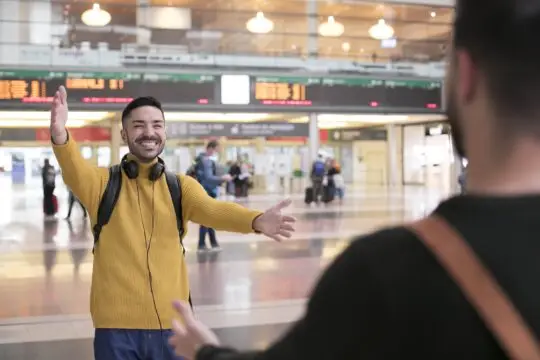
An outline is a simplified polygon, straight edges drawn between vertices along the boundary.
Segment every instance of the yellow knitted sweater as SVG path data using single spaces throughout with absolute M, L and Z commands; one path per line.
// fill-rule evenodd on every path
M 91 313 L 95 328 L 142 329 L 160 329 L 152 298 L 148 268 L 152 275 L 153 289 L 160 320 L 164 329 L 170 329 L 174 314 L 171 304 L 174 299 L 187 300 L 189 295 L 189 280 L 176 225 L 175 212 L 164 175 L 154 185 L 148 178 L 150 164 L 139 165 L 139 178 L 131 180 L 122 172 L 122 189 L 108 225 L 103 228 L 94 256 L 91 295 Z M 239 205 L 215 200 L 208 196 L 198 182 L 190 177 L 180 175 L 184 228 L 191 221 L 219 230 L 243 233 L 253 232 L 252 222 L 261 213 L 247 209 Z M 92 224 L 96 223 L 98 207 L 109 177 L 108 169 L 92 166 L 83 158 L 76 143 L 71 136 L 65 145 L 53 144 L 54 152 L 61 168 L 65 183 L 88 210 Z M 145 242 L 152 236 L 148 260 Z M 151 210 L 154 196 L 154 216 Z M 146 228 L 146 240 L 144 234 Z

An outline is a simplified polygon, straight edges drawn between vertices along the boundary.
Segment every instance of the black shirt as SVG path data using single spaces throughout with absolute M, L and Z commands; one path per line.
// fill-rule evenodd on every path
M 230 350 L 205 347 L 198 353 L 197 360 L 236 360 L 249 359 L 266 360 L 319 359 L 323 360 L 394 359 L 410 358 L 432 360 L 490 360 L 507 359 L 496 341 L 462 293 L 423 244 L 410 232 L 402 227 L 384 230 L 356 239 L 344 253 L 339 256 L 323 275 L 311 296 L 305 316 L 295 324 L 287 334 L 264 352 L 240 353 Z M 467 195 L 452 198 L 440 204 L 436 211 L 457 229 L 489 268 L 536 334 L 540 333 L 540 196 L 506 197 L 478 197 Z

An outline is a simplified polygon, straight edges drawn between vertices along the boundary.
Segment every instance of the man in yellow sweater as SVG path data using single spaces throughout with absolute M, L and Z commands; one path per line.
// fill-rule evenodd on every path
M 170 303 L 175 299 L 189 300 L 189 282 L 180 238 L 174 204 L 164 173 L 164 167 L 158 156 L 163 150 L 166 138 L 164 113 L 159 102 L 151 97 L 137 98 L 128 105 L 122 114 L 122 137 L 131 151 L 121 163 L 121 189 L 109 222 L 103 228 L 95 249 L 91 294 L 91 311 L 95 332 L 94 348 L 96 360 L 170 360 L 177 359 L 167 343 L 174 315 Z M 294 218 L 282 215 L 280 211 L 291 203 L 287 199 L 263 213 L 247 209 L 237 204 L 218 201 L 211 198 L 195 179 L 180 175 L 181 193 L 181 209 L 184 226 L 189 221 L 220 230 L 242 233 L 258 232 L 277 240 L 289 238 L 294 230 Z M 77 145 L 66 128 L 68 116 L 67 95 L 64 87 L 60 87 L 53 100 L 50 129 L 53 147 L 66 184 L 87 209 L 93 226 L 97 222 L 99 206 L 110 177 L 109 169 L 95 167 L 84 160 Z

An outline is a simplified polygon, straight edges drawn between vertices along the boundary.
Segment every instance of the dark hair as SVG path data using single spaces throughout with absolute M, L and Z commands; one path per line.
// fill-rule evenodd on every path
M 467 51 L 486 81 L 488 93 L 504 127 L 510 131 L 537 131 L 540 136 L 540 121 L 530 121 L 540 115 L 540 102 L 538 98 L 540 91 L 540 48 L 537 41 L 537 36 L 540 32 L 540 0 L 457 0 L 454 30 L 454 49 Z M 504 122 L 505 118 L 512 119 L 512 123 Z
M 207 150 L 210 149 L 214 150 L 215 149 L 219 147 L 219 142 L 216 140 L 212 140 L 208 142 L 206 148 Z
M 163 113 L 162 105 L 158 100 L 149 96 L 144 97 L 139 97 L 131 101 L 125 108 L 122 113 L 122 125 L 125 126 L 125 122 L 127 119 L 135 109 L 145 106 L 149 106 L 154 107 L 158 109 Z

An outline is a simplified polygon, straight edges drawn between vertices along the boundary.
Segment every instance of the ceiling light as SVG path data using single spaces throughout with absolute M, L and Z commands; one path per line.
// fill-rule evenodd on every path
M 318 116 L 318 124 L 319 128 L 330 128 L 341 127 L 360 126 L 363 124 L 379 125 L 401 123 L 427 122 L 436 121 L 442 121 L 446 120 L 446 115 L 385 115 L 363 114 L 322 114 Z M 305 123 L 310 120 L 307 116 L 293 118 L 288 121 L 292 123 Z
M 266 34 L 272 31 L 274 27 L 274 23 L 270 20 L 266 18 L 262 12 L 257 12 L 256 16 L 247 21 L 246 26 L 247 30 L 253 33 L 258 34 Z
M 434 12 L 431 12 L 430 16 L 433 18 L 436 17 L 436 12 L 432 11 Z
M 329 16 L 327 22 L 323 23 L 319 25 L 319 34 L 324 37 L 337 37 L 341 36 L 344 32 L 344 26 L 340 23 L 335 21 L 334 17 L 333 16 Z
M 350 126 L 354 126 L 354 124 L 351 125 L 351 124 L 344 122 L 335 121 L 333 122 L 328 122 L 320 123 L 318 124 L 318 128 L 323 129 L 330 129 L 345 128 Z
M 369 34 L 373 39 L 380 40 L 387 40 L 393 37 L 394 35 L 394 30 L 390 25 L 386 24 L 385 20 L 384 19 L 380 19 L 377 24 L 373 25 L 369 30 Z
M 81 19 L 84 24 L 88 26 L 95 27 L 101 27 L 105 26 L 109 24 L 111 20 L 111 14 L 106 11 L 101 9 L 99 4 L 95 3 L 91 9 L 87 10 L 82 14 Z
M 358 123 L 381 124 L 386 124 L 422 121 L 440 121 L 445 119 L 445 115 L 384 115 L 362 114 L 349 115 L 345 114 L 322 114 L 318 116 L 319 124 L 324 123 L 328 124 L 333 122 L 348 123 Z

